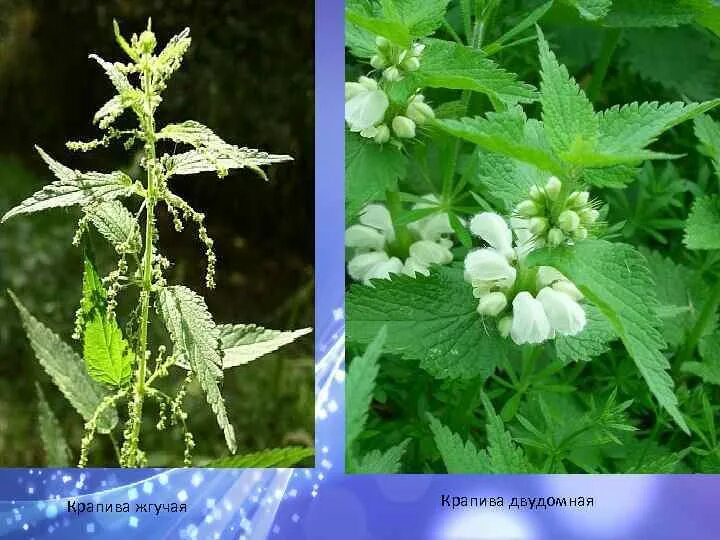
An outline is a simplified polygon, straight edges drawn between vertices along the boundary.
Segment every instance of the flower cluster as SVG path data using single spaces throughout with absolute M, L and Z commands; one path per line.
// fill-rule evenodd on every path
M 582 331 L 586 323 L 585 313 L 579 302 L 584 298 L 576 286 L 557 270 L 551 267 L 526 268 L 523 263 L 525 255 L 536 245 L 533 239 L 528 237 L 524 229 L 516 230 L 516 239 L 513 243 L 513 232 L 501 216 L 491 212 L 485 212 L 475 216 L 470 223 L 470 231 L 489 245 L 470 252 L 465 259 L 465 278 L 472 286 L 474 295 L 478 300 L 478 311 L 482 316 L 498 317 L 498 328 L 503 337 L 509 336 L 517 345 L 541 343 L 558 335 L 575 335 Z
M 530 190 L 529 198 L 516 205 L 515 211 L 517 228 L 525 228 L 533 235 L 538 246 L 546 244 L 555 247 L 584 239 L 588 236 L 588 230 L 594 226 L 599 216 L 597 201 L 591 201 L 588 191 L 575 191 L 564 197 L 562 195 L 562 183 L 557 177 L 551 176 L 544 187 L 533 186 Z
M 383 37 L 379 36 L 376 39 L 377 53 L 371 57 L 370 63 L 374 69 L 382 70 L 382 77 L 388 81 L 393 82 L 402 80 L 407 73 L 413 72 L 418 70 L 420 66 L 420 59 L 426 45 L 419 43 L 413 43 L 410 48 L 406 49 L 398 46 Z
M 351 132 L 357 132 L 363 137 L 372 139 L 379 144 L 387 143 L 393 134 L 399 139 L 410 139 L 416 137 L 416 125 L 421 125 L 434 117 L 434 110 L 426 103 L 423 94 L 416 94 L 410 97 L 407 102 L 398 106 L 392 106 L 397 114 L 386 114 L 391 106 L 388 96 L 375 80 L 361 75 L 357 82 L 345 82 L 345 120 Z M 392 120 L 386 121 L 386 116 Z M 388 121 L 393 130 L 388 126 Z
M 371 279 L 390 279 L 390 274 L 405 274 L 414 278 L 417 273 L 428 275 L 430 264 L 449 264 L 453 258 L 451 250 L 453 243 L 448 237 L 453 231 L 446 213 L 438 213 L 409 224 L 407 228 L 414 240 L 406 253 L 401 253 L 396 244 L 396 234 L 389 210 L 383 204 L 369 204 L 360 212 L 359 223 L 351 226 L 345 232 L 345 245 L 353 251 L 348 263 L 348 273 L 352 279 L 371 286 Z M 423 198 L 429 202 L 416 204 L 413 209 L 427 208 L 437 202 L 437 197 L 430 195 Z

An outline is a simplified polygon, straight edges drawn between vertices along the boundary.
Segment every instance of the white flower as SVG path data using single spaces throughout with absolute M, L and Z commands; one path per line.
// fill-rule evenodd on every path
M 513 341 L 518 345 L 529 344 L 538 344 L 554 336 L 551 325 L 541 302 L 536 299 L 527 291 L 522 291 L 516 295 L 513 301 L 513 311 L 512 324 L 510 330 L 510 335 Z
M 427 121 L 435 117 L 433 109 L 426 103 L 423 95 L 419 94 L 411 97 L 406 108 L 406 116 L 413 120 L 416 124 L 421 125 Z
M 370 279 L 390 279 L 390 274 L 400 274 L 403 269 L 403 263 L 398 257 L 391 257 L 384 261 L 376 264 L 369 268 L 363 279 L 363 283 L 366 285 L 371 285 Z M 383 253 L 386 257 L 388 256 Z
M 503 218 L 496 213 L 488 212 L 483 212 L 473 217 L 470 223 L 470 231 L 475 235 L 479 237 L 504 256 L 509 259 L 514 258 L 514 251 L 512 245 L 512 232 Z
M 478 313 L 482 315 L 496 316 L 502 312 L 508 305 L 506 294 L 496 291 L 483 295 L 480 299 L 477 309 Z
M 484 248 L 472 251 L 466 256 L 464 263 L 465 271 L 465 279 L 476 287 L 481 287 L 492 284 L 505 288 L 511 287 L 514 283 L 516 277 L 517 271 L 502 254 L 493 248 Z
M 415 137 L 416 131 L 416 126 L 415 122 L 406 116 L 398 115 L 393 118 L 392 123 L 392 128 L 396 135 L 400 138 L 411 138 Z
M 346 83 L 345 88 L 345 119 L 351 131 L 360 133 L 381 123 L 389 105 L 389 101 L 385 92 L 377 88 L 376 82 L 366 77 L 361 77 L 358 83 Z M 376 132 L 365 131 L 364 136 L 371 138 L 375 136 Z
M 568 295 L 553 288 L 545 287 L 538 293 L 537 298 L 545 312 L 553 330 L 562 335 L 575 335 L 581 332 L 586 324 L 586 317 L 583 308 L 572 298 Z
M 408 228 L 420 238 L 426 240 L 430 240 L 438 242 L 446 247 L 452 247 L 452 242 L 442 237 L 454 233 L 447 213 L 443 212 L 438 212 L 426 217 L 408 224 Z M 435 194 L 429 194 L 422 197 L 425 202 L 417 202 L 411 209 L 416 210 L 435 207 L 439 205 L 439 200 Z
M 576 301 L 581 301 L 584 297 L 574 284 L 555 268 L 547 266 L 539 266 L 537 274 L 537 288 L 542 289 L 549 286 L 556 290 L 566 294 Z

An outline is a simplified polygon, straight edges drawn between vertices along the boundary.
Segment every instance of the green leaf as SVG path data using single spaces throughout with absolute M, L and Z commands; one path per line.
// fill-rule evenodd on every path
M 593 21 L 600 19 L 606 16 L 613 4 L 612 0 L 565 0 L 571 5 L 575 7 L 583 18 Z
M 346 449 L 350 449 L 353 443 L 363 430 L 366 423 L 375 387 L 375 383 L 379 370 L 379 365 L 378 361 L 383 349 L 387 334 L 386 327 L 382 327 L 366 349 L 363 355 L 353 359 L 348 372 L 346 383 Z
M 551 0 L 539 6 L 532 11 L 512 28 L 492 43 L 482 48 L 488 54 L 493 54 L 502 49 L 503 44 L 507 43 L 521 33 L 535 25 L 545 14 L 552 6 L 554 2 Z
M 66 167 L 53 159 L 40 148 L 36 147 L 41 156 L 58 179 L 40 190 L 6 213 L 0 222 L 4 222 L 17 215 L 32 213 L 56 207 L 65 207 L 75 205 L 87 205 L 130 195 L 133 189 L 131 180 L 124 172 L 116 171 L 108 174 L 95 172 L 79 172 Z
M 186 358 L 190 365 L 206 395 L 207 400 L 215 414 L 219 425 L 224 433 L 228 448 L 234 453 L 236 449 L 236 442 L 234 430 L 227 416 L 224 401 L 217 384 L 216 378 L 222 367 L 222 358 L 218 349 L 219 331 L 212 318 L 202 297 L 184 286 L 172 286 L 161 289 L 157 301 L 157 308 L 172 339 L 176 352 Z
M 711 116 L 705 115 L 700 115 L 694 119 L 694 132 L 701 144 L 700 148 L 703 153 L 712 159 L 717 173 L 720 163 L 720 124 L 712 120 Z
M 705 335 L 700 341 L 698 349 L 703 362 L 692 361 L 683 363 L 681 367 L 682 371 L 693 374 L 699 377 L 706 383 L 720 385 L 720 333 L 716 332 L 717 333 Z
M 398 17 L 407 27 L 412 37 L 423 37 L 432 34 L 442 25 L 449 2 L 449 0 L 393 0 Z
M 615 106 L 598 114 L 600 125 L 600 138 L 599 147 L 601 152 L 612 154 L 622 154 L 634 150 L 640 150 L 655 141 L 659 135 L 671 128 L 709 110 L 720 104 L 720 100 L 713 100 L 708 102 L 687 104 L 679 102 L 660 104 L 656 102 L 644 103 L 639 104 L 635 102 L 621 107 Z
M 132 94 L 134 90 L 125 73 L 121 70 L 122 64 L 109 62 L 104 60 L 96 54 L 92 54 L 88 57 L 98 62 L 105 72 L 120 96 L 128 96 Z
M 598 135 L 598 120 L 594 113 L 592 105 L 575 81 L 569 74 L 565 66 L 561 65 L 547 43 L 542 32 L 538 26 L 538 41 L 540 54 L 541 80 L 540 85 L 543 123 L 552 148 L 556 154 L 569 153 L 578 148 L 594 148 Z
M 252 324 L 226 324 L 218 326 L 223 354 L 222 365 L 224 369 L 246 364 L 270 353 L 286 345 L 311 332 L 313 328 L 306 328 L 290 331 L 271 330 Z
M 130 253 L 138 253 L 142 247 L 142 243 L 139 224 L 135 218 L 123 204 L 115 200 L 88 207 L 87 214 L 91 222 L 97 229 L 113 246 L 119 254 Z
M 436 121 L 435 125 L 452 135 L 469 141 L 486 150 L 507 156 L 534 165 L 543 170 L 558 174 L 563 174 L 563 167 L 543 140 L 538 138 L 538 133 L 532 128 L 533 124 L 528 123 L 525 114 L 520 107 L 513 107 L 507 111 L 499 113 L 487 113 L 485 117 L 465 118 L 459 120 L 449 119 Z
M 481 396 L 487 417 L 487 437 L 488 441 L 487 452 L 490 470 L 495 474 L 526 473 L 533 472 L 532 467 L 527 460 L 521 448 L 515 445 L 511 435 L 506 431 L 501 418 L 496 414 L 492 405 L 484 392 Z
M 506 341 L 497 334 L 494 321 L 484 321 L 477 312 L 477 300 L 473 297 L 470 285 L 464 282 L 461 270 L 456 268 L 435 268 L 430 275 L 414 279 L 407 276 L 398 276 L 390 280 L 373 280 L 373 287 L 353 285 L 347 296 L 347 333 L 349 341 L 364 344 L 370 343 L 382 326 L 386 325 L 388 335 L 384 351 L 419 361 L 422 368 L 438 378 L 488 378 L 505 352 Z
M 468 90 L 485 94 L 506 103 L 528 103 L 536 100 L 536 93 L 533 87 L 518 80 L 516 75 L 501 68 L 482 51 L 447 41 L 436 39 L 425 39 L 426 48 L 423 52 L 420 69 L 415 75 L 421 86 L 462 90 Z
M 397 149 L 388 145 L 382 146 L 368 140 L 364 140 L 356 134 L 348 133 L 346 137 L 345 162 L 346 218 L 350 220 L 368 203 L 382 196 L 386 189 L 392 189 L 396 187 L 398 179 L 404 176 L 407 164 L 407 157 Z
M 288 468 L 293 467 L 310 457 L 314 456 L 314 449 L 305 447 L 293 446 L 288 447 L 269 449 L 253 453 L 222 458 L 210 461 L 202 466 L 206 468 Z
M 85 369 L 84 362 L 71 348 L 49 329 L 36 319 L 32 315 L 22 304 L 13 293 L 9 292 L 19 312 L 29 340 L 37 359 L 56 385 L 76 410 L 86 421 L 91 419 L 95 411 L 109 394 L 100 384 L 91 379 Z M 102 433 L 110 432 L 118 422 L 117 411 L 113 408 L 107 408 L 100 416 L 97 423 L 98 431 Z
M 587 317 L 587 324 L 581 333 L 575 336 L 567 336 L 557 335 L 554 341 L 557 357 L 562 362 L 567 364 L 576 361 L 590 362 L 593 358 L 609 351 L 609 343 L 618 338 L 609 322 L 595 306 L 587 304 L 583 306 Z
M 661 323 L 657 313 L 658 303 L 654 284 L 644 257 L 629 245 L 598 240 L 585 240 L 572 247 L 537 251 L 528 256 L 528 264 L 553 266 L 572 280 L 588 299 L 600 309 L 622 341 L 654 396 L 682 429 L 688 433 L 687 425 L 678 408 L 678 401 L 673 392 L 673 380 L 667 372 L 670 366 L 662 351 L 666 346 L 659 328 Z
M 599 187 L 618 188 L 622 189 L 628 184 L 635 180 L 639 172 L 638 168 L 625 165 L 616 165 L 616 166 L 593 169 L 594 168 L 585 168 L 583 171 L 583 180 L 588 184 Z
M 348 472 L 352 474 L 395 474 L 400 472 L 402 464 L 401 461 L 411 439 L 407 439 L 399 444 L 391 447 L 383 452 L 379 450 L 374 450 L 361 457 L 357 462 L 350 463 Z
M 165 158 L 165 167 L 168 175 L 175 175 L 192 174 L 205 171 L 216 171 L 220 177 L 226 176 L 230 169 L 241 168 L 249 168 L 259 174 L 266 179 L 266 174 L 260 167 L 266 165 L 292 160 L 291 156 L 270 154 L 259 150 L 231 145 L 223 140 L 207 127 L 197 121 L 186 121 L 179 124 L 167 124 L 157 135 L 157 140 L 168 140 L 193 146 L 196 150 Z
M 672 27 L 693 22 L 696 13 L 692 5 L 694 0 L 621 0 L 615 1 L 610 12 L 603 22 L 606 26 L 625 28 L 652 27 L 664 26 Z
M 713 334 L 708 334 L 702 337 L 698 347 L 700 355 L 703 359 L 709 362 L 714 360 L 720 363 L 720 331 Z
M 697 250 L 713 250 L 720 249 L 720 196 L 716 195 L 709 195 L 697 199 L 694 203 L 686 224 L 684 240 L 685 245 L 690 249 Z
M 392 42 L 403 47 L 410 47 L 412 38 L 408 29 L 402 22 L 390 20 L 370 15 L 350 9 L 346 9 L 345 14 L 345 20 L 360 28 L 373 34 L 385 37 Z
M 449 474 L 491 474 L 487 453 L 483 450 L 477 448 L 470 440 L 463 442 L 462 438 L 445 426 L 436 418 L 428 413 L 429 424 L 437 448 Z
M 38 425 L 39 431 L 46 457 L 46 461 L 45 465 L 49 467 L 70 467 L 71 463 L 71 454 L 61 427 L 58 421 L 46 400 L 40 385 L 36 382 L 36 386 L 38 405 Z
M 164 79 L 168 78 L 180 67 L 182 59 L 184 55 L 190 46 L 191 42 L 189 35 L 189 28 L 184 28 L 181 32 L 171 38 L 163 49 L 158 55 L 158 63 L 160 74 Z

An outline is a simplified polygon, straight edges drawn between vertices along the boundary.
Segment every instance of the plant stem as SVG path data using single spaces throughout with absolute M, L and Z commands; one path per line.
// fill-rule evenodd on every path
M 129 439 L 126 443 L 131 451 L 126 456 L 128 466 L 138 466 L 137 454 L 142 416 L 143 404 L 145 392 L 150 298 L 152 286 L 152 265 L 154 241 L 155 174 L 155 164 L 156 160 L 155 143 L 155 127 L 152 104 L 152 73 L 150 67 L 146 65 L 141 78 L 141 82 L 145 97 L 142 125 L 145 136 L 145 156 L 147 175 L 146 217 L 145 232 L 145 249 L 143 257 L 141 300 L 141 312 L 139 324 L 139 346 L 137 354 L 138 365 L 133 393 L 133 409 L 131 419 L 132 425 Z
M 409 231 L 405 225 L 398 225 L 398 220 L 402 211 L 402 205 L 398 191 L 386 190 L 386 198 L 396 237 L 394 244 L 397 249 L 397 254 L 402 258 L 408 257 L 409 249 L 412 242 L 412 238 Z
M 604 34 L 601 49 L 600 57 L 595 64 L 592 77 L 589 85 L 587 94 L 591 102 L 596 102 L 599 96 L 603 81 L 604 81 L 612 56 L 619 41 L 621 33 L 621 29 L 607 29 Z
M 710 291 L 708 298 L 702 309 L 695 325 L 688 336 L 682 351 L 679 357 L 679 361 L 676 367 L 689 360 L 697 345 L 711 321 L 714 314 L 720 304 L 720 280 L 718 280 L 715 285 Z

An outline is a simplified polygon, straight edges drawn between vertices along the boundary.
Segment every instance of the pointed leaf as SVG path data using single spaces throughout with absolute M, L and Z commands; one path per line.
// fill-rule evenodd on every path
M 222 458 L 210 461 L 202 466 L 206 468 L 288 468 L 293 467 L 308 458 L 314 456 L 314 448 L 291 446 L 291 447 L 268 449 L 259 452 Z
M 218 423 L 224 433 L 228 447 L 233 454 L 237 450 L 234 430 L 227 416 L 224 401 L 217 384 L 216 378 L 222 364 L 222 359 L 218 350 L 219 332 L 208 310 L 203 298 L 188 288 L 181 286 L 173 286 L 161 289 L 157 301 L 157 308 L 172 339 L 177 354 L 182 354 L 188 361 L 206 395 L 206 398 L 216 415 Z
M 384 451 L 378 450 L 373 450 L 363 456 L 356 462 L 351 462 L 348 468 L 348 472 L 352 474 L 395 474 L 400 472 L 402 464 L 401 461 L 407 449 L 410 439 L 406 440 Z
M 123 204 L 116 200 L 107 202 L 88 208 L 87 213 L 90 220 L 97 229 L 114 247 L 119 254 L 128 253 L 138 253 L 142 247 L 142 243 L 139 224 L 135 218 Z
M 617 335 L 608 321 L 596 307 L 588 303 L 584 307 L 588 324 L 578 335 L 572 336 L 557 335 L 554 341 L 557 357 L 561 362 L 566 363 L 577 361 L 589 362 L 595 357 L 608 351 L 610 342 L 617 339 Z
M 716 195 L 709 195 L 700 198 L 695 201 L 687 221 L 684 240 L 685 245 L 690 249 L 697 250 L 711 250 L 720 249 L 720 196 Z
M 428 413 L 429 424 L 437 448 L 449 474 L 491 474 L 486 450 L 479 449 L 469 440 L 464 442 L 462 438 L 440 422 L 437 418 Z
M 69 467 L 71 460 L 71 454 L 61 427 L 57 419 L 46 400 L 40 385 L 36 383 L 36 387 L 38 404 L 38 426 L 46 457 L 46 461 L 45 465 L 49 467 Z
M 311 332 L 313 328 L 307 328 L 290 331 L 271 330 L 252 324 L 240 324 L 230 325 L 218 325 L 221 344 L 221 348 L 224 354 L 222 364 L 224 369 L 246 364 L 263 356 L 275 351 L 280 348 Z
M 348 372 L 346 383 L 346 447 L 349 451 L 353 443 L 363 430 L 366 423 L 375 387 L 375 383 L 379 370 L 379 360 L 387 335 L 386 329 L 384 326 L 368 346 L 362 356 L 353 359 Z

